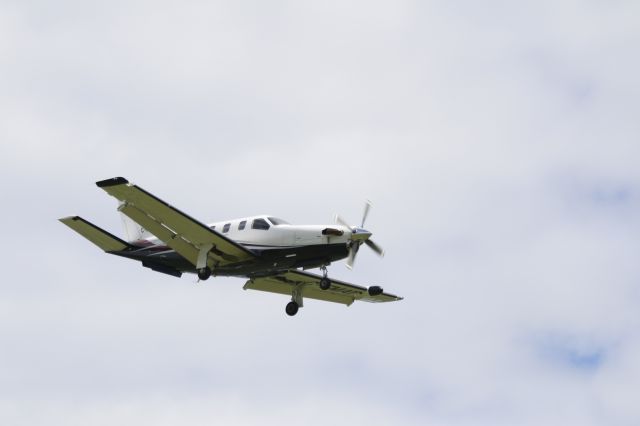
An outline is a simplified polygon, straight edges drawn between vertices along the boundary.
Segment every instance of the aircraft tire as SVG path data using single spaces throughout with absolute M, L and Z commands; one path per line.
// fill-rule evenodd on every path
M 206 280 L 211 276 L 212 272 L 210 268 L 208 267 L 204 267 L 206 268 L 202 268 L 197 271 L 197 274 L 200 280 Z
M 285 310 L 288 316 L 295 316 L 298 311 L 299 307 L 297 303 L 293 301 L 290 301 L 286 306 Z
M 331 281 L 328 278 L 324 277 L 320 280 L 319 285 L 319 287 L 323 290 L 327 290 L 329 289 L 331 285 Z

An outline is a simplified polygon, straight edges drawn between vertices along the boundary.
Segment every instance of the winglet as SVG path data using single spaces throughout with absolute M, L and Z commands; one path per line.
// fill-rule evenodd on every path
M 116 177 L 112 178 L 96 182 L 96 185 L 101 188 L 113 186 L 123 184 L 129 184 L 128 180 L 122 177 Z

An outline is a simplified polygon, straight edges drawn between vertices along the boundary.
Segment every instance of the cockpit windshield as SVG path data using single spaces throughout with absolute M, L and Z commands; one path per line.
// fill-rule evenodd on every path
M 252 229 L 267 230 L 271 227 L 270 226 L 268 222 L 262 218 L 258 218 L 253 220 L 252 225 Z
M 282 219 L 273 217 L 268 217 L 269 221 L 274 225 L 289 225 L 290 223 Z

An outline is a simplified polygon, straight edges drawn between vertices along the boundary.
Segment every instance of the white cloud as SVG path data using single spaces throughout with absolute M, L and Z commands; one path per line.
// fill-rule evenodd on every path
M 635 424 L 640 418 L 632 391 L 638 387 L 638 264 L 638 109 L 637 6 L 630 2 L 492 3 L 410 2 L 294 4 L 159 2 L 118 3 L 5 3 L 0 9 L 0 149 L 4 234 L 0 316 L 0 417 L 14 424 L 113 424 L 212 423 L 269 424 L 297 418 L 306 423 L 509 424 Z M 196 217 L 209 221 L 268 211 L 298 223 L 330 221 L 334 212 L 357 222 L 364 197 L 375 201 L 368 224 L 388 253 L 382 261 L 363 251 L 353 272 L 334 264 L 331 275 L 356 282 L 375 283 L 407 298 L 389 306 L 334 306 L 310 301 L 294 320 L 283 315 L 285 297 L 241 291 L 242 279 L 218 279 L 196 286 L 192 276 L 179 280 L 153 273 L 132 262 L 104 255 L 54 220 L 77 213 L 116 233 L 120 226 L 114 202 L 91 183 L 117 174 L 125 176 Z

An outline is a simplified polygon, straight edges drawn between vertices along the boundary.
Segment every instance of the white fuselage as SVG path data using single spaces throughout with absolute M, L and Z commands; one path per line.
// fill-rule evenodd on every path
M 232 240 L 250 248 L 262 249 L 277 248 L 346 243 L 351 239 L 352 230 L 345 226 L 337 224 L 321 225 L 292 225 L 281 220 L 268 215 L 260 215 L 211 223 L 207 225 L 219 233 Z M 156 244 L 163 244 L 156 238 L 152 238 L 147 241 Z M 327 229 L 332 230 L 327 233 Z
M 245 245 L 269 248 L 270 247 L 292 247 L 313 245 L 346 243 L 349 239 L 352 232 L 349 228 L 339 225 L 293 225 L 286 223 L 276 224 L 278 220 L 271 220 L 272 216 L 262 215 L 213 223 L 208 226 L 214 227 L 215 231 L 241 244 Z M 323 230 L 330 228 L 340 231 L 343 235 L 323 235 Z M 266 221 L 269 225 L 268 229 L 262 229 L 253 225 L 256 220 Z M 245 228 L 240 230 L 240 223 L 245 222 Z M 227 232 L 225 227 L 229 223 Z

